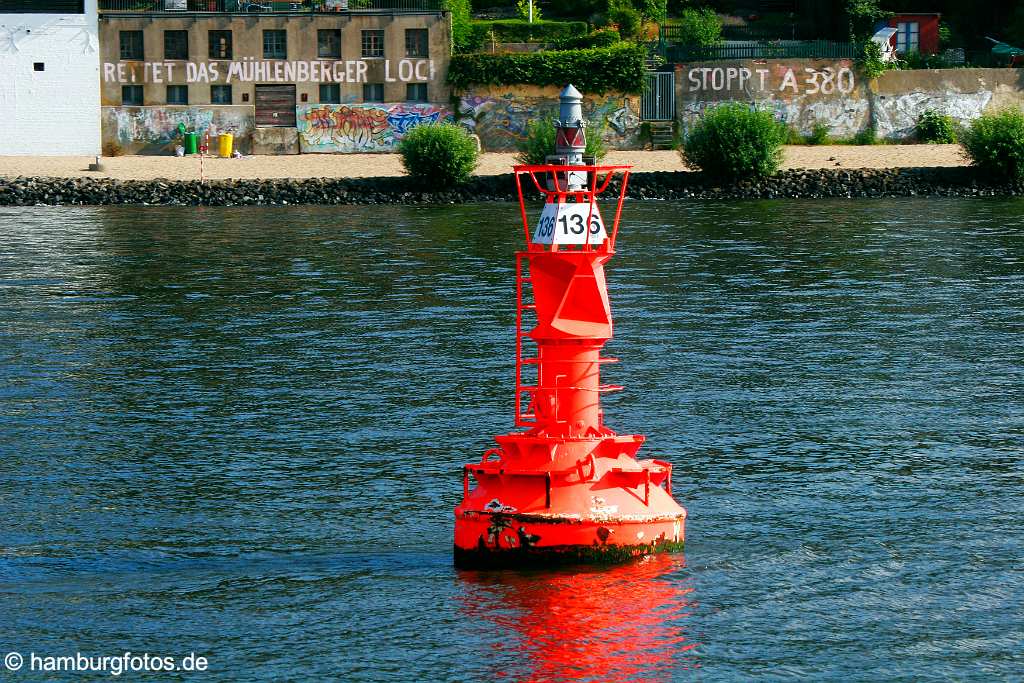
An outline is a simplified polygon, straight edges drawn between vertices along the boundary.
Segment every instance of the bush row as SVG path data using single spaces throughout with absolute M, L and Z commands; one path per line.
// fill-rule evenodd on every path
M 520 54 L 473 54 L 453 55 L 448 72 L 448 83 L 457 88 L 468 88 L 472 86 L 525 84 L 543 86 L 551 85 L 560 87 L 572 82 L 581 92 L 600 94 L 608 91 L 639 92 L 643 89 L 646 50 L 635 44 L 622 43 L 609 47 Z

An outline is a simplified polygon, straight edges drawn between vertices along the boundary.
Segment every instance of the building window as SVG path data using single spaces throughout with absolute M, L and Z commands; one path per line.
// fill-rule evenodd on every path
M 341 55 L 341 31 L 338 29 L 327 29 L 325 30 L 318 30 L 318 56 L 322 58 L 329 58 L 340 59 Z
M 896 51 L 901 54 L 905 54 L 919 51 L 919 22 L 898 22 L 897 27 L 897 38 Z
M 44 72 L 45 70 L 45 63 L 43 62 L 34 62 L 33 67 L 34 71 L 39 72 Z
M 319 88 L 320 102 L 327 104 L 341 104 L 340 85 L 338 84 L 320 84 Z
M 382 83 L 365 83 L 363 86 L 363 102 L 384 102 L 384 87 Z
M 232 37 L 232 31 L 228 30 L 211 30 L 209 33 L 209 59 L 224 59 L 229 60 L 233 58 Z
M 428 29 L 406 29 L 405 34 L 405 53 L 407 57 L 428 57 L 429 53 L 428 42 Z
M 120 60 L 144 60 L 144 50 L 143 31 L 120 31 L 119 42 L 120 40 Z
M 266 59 L 287 59 L 287 38 L 285 30 L 263 30 L 263 57 Z
M 384 57 L 384 30 L 363 30 L 361 44 L 361 56 L 365 58 Z
M 406 87 L 406 100 L 410 102 L 427 102 L 427 83 L 409 83 Z
M 183 30 L 168 30 L 164 32 L 164 58 L 167 60 L 187 60 L 189 55 L 188 46 L 188 32 Z
M 126 85 L 122 87 L 122 105 L 127 106 L 143 106 L 143 86 L 139 85 Z
M 188 86 L 184 85 L 167 85 L 167 105 L 188 105 Z
M 232 87 L 229 85 L 211 85 L 211 103 L 214 104 L 228 105 L 232 104 Z

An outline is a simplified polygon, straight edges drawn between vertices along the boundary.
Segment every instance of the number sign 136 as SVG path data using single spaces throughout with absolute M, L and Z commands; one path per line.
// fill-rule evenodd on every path
M 537 224 L 532 241 L 536 244 L 586 244 L 599 245 L 608 237 L 597 205 L 592 206 L 588 203 L 547 203 Z

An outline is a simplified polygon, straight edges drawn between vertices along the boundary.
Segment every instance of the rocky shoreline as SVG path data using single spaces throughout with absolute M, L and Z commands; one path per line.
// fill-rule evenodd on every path
M 440 192 L 423 191 L 408 177 L 347 178 L 320 178 L 273 180 L 170 181 L 166 180 L 125 181 L 106 178 L 55 178 L 33 177 L 0 178 L 0 206 L 61 205 L 203 205 L 208 206 L 398 204 L 445 204 L 484 201 L 516 201 L 515 184 L 511 174 L 492 176 L 477 176 L 458 188 Z M 696 172 L 647 172 L 631 174 L 627 196 L 634 199 L 727 199 L 932 197 L 1024 196 L 1024 183 L 993 183 L 971 167 L 935 167 L 931 168 L 786 170 L 768 178 L 727 183 L 715 182 Z M 618 190 L 614 183 L 606 192 L 607 197 Z

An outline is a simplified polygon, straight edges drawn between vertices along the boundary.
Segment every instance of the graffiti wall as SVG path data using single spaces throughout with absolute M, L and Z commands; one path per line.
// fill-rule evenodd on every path
M 958 123 L 965 124 L 985 111 L 1024 104 L 1024 73 L 1019 69 L 961 69 L 890 71 L 868 82 L 850 60 L 742 60 L 676 66 L 676 116 L 684 133 L 707 109 L 727 101 L 739 101 L 770 110 L 778 120 L 807 135 L 818 124 L 827 124 L 833 137 L 850 137 L 872 125 L 880 137 L 903 141 L 912 136 L 917 119 L 925 110 L 951 115 Z
M 453 115 L 446 107 L 432 104 L 329 104 L 301 105 L 297 107 L 297 124 L 301 153 L 338 153 L 393 152 L 399 142 L 409 130 L 419 125 L 436 123 L 451 120 Z
M 804 134 L 809 133 L 818 122 L 828 122 L 834 135 L 853 135 L 867 125 L 870 109 L 861 77 L 851 60 L 743 60 L 735 62 L 723 62 L 676 65 L 677 118 L 684 133 L 699 119 L 706 109 L 728 101 L 744 101 L 772 111 L 777 119 Z
M 179 124 L 183 124 L 187 130 L 210 135 L 212 139 L 222 133 L 233 133 L 235 137 L 235 148 L 244 153 L 248 152 L 251 135 L 255 126 L 254 108 L 250 106 L 208 106 L 102 107 L 102 137 L 105 150 L 114 145 L 122 154 L 173 154 L 175 146 L 180 144 Z
M 487 151 L 507 151 L 516 149 L 517 143 L 525 138 L 530 120 L 557 117 L 559 89 L 522 86 L 514 89 L 469 90 L 460 95 L 459 102 L 460 123 L 475 132 L 480 138 L 483 149 Z M 637 96 L 618 94 L 585 95 L 583 103 L 584 114 L 589 122 L 589 132 L 599 131 L 609 149 L 638 149 L 642 147 L 639 138 L 639 104 Z

